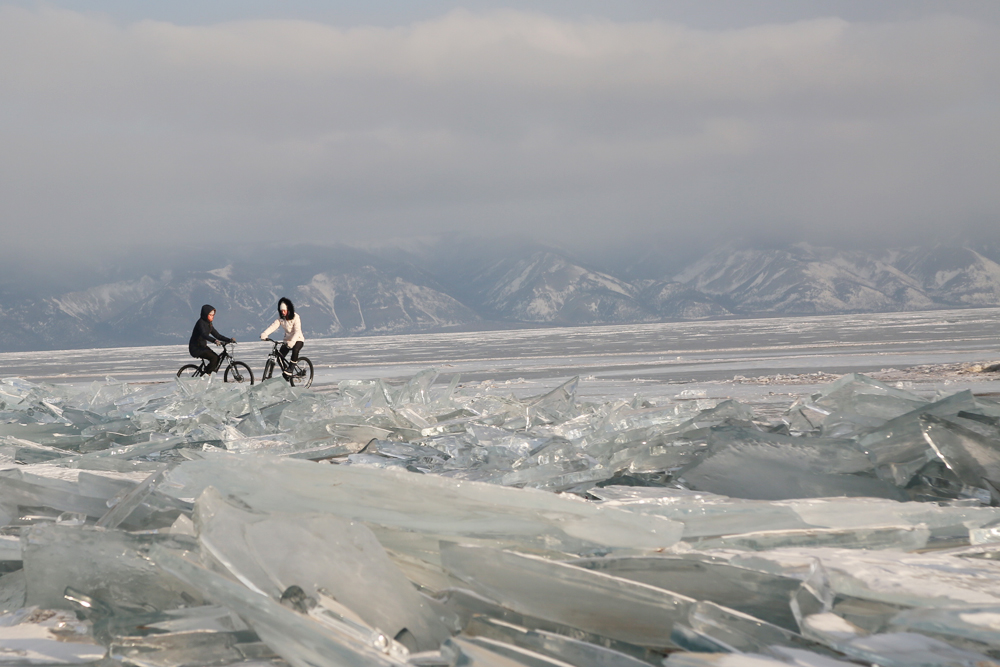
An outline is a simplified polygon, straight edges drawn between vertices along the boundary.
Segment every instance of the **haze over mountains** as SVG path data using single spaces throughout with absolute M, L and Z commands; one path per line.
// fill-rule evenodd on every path
M 371 246 L 245 248 L 192 260 L 151 262 L 128 269 L 78 273 L 72 289 L 6 277 L 0 288 L 0 343 L 6 351 L 185 343 L 202 304 L 209 303 L 218 308 L 217 329 L 243 340 L 253 339 L 275 316 L 275 304 L 282 295 L 292 299 L 301 313 L 308 338 L 541 325 L 584 325 L 751 316 L 824 314 L 1000 306 L 1000 268 L 996 248 L 932 245 L 869 252 L 798 245 L 766 249 L 730 246 L 716 249 L 683 265 L 659 258 L 655 246 L 642 255 L 611 263 L 582 260 L 563 250 L 530 242 L 441 237 Z

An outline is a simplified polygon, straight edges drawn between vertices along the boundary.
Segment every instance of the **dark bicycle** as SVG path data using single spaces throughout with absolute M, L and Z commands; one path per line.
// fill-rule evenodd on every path
M 219 369 L 225 368 L 223 377 L 225 382 L 233 382 L 254 384 L 254 376 L 249 366 L 243 362 L 235 360 L 231 346 L 236 343 L 223 344 L 223 351 L 219 359 Z M 202 360 L 199 365 L 189 364 L 182 366 L 177 373 L 177 377 L 200 377 L 206 374 L 208 360 Z
M 272 343 L 272 350 L 265 363 L 261 381 L 271 379 L 276 365 L 281 369 L 282 376 L 293 386 L 310 387 L 312 383 L 314 374 L 313 363 L 306 357 L 300 355 L 295 365 L 279 353 L 279 348 L 282 342 L 267 338 L 266 340 Z

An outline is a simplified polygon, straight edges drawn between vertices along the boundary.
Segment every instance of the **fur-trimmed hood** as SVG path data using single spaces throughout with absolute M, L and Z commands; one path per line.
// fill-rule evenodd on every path
M 293 303 L 288 299 L 283 297 L 278 301 L 277 309 L 279 313 L 279 317 L 283 319 L 292 320 L 295 316 L 295 311 Z M 285 304 L 288 312 L 286 317 L 281 316 L 281 310 L 282 304 Z

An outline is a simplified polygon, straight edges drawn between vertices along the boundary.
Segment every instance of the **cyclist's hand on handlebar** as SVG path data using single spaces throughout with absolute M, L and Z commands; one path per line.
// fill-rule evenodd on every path
M 261 335 L 260 338 L 261 341 L 265 341 L 268 340 L 268 337 Z

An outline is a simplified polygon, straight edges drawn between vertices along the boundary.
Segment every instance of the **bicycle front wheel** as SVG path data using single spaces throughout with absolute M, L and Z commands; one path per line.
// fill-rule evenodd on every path
M 268 359 L 264 367 L 262 377 L 262 381 L 268 380 L 272 377 L 275 364 L 273 360 Z
M 310 360 L 304 356 L 300 356 L 297 363 L 302 371 L 304 371 L 304 375 L 289 377 L 288 382 L 293 386 L 298 386 L 306 388 L 310 387 L 312 383 L 314 373 L 313 366 Z
M 189 364 L 181 367 L 177 373 L 175 377 L 199 377 L 201 374 L 199 365 Z
M 232 362 L 226 369 L 224 375 L 224 382 L 248 383 L 253 386 L 254 380 L 252 371 L 248 365 L 242 362 Z

